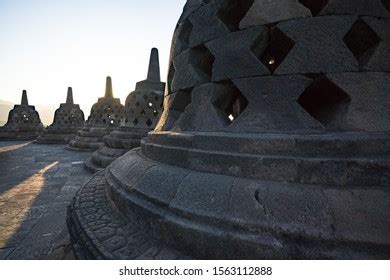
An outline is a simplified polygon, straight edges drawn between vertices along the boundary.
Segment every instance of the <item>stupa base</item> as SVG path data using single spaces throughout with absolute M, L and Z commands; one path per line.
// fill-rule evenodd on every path
M 109 200 L 107 184 L 105 180 L 104 173 L 100 172 L 94 176 L 88 184 L 83 187 L 75 198 L 68 210 L 67 224 L 70 234 L 75 256 L 79 259 L 109 259 L 113 260 L 128 259 L 185 259 L 186 257 L 177 252 L 165 246 L 152 237 L 150 231 L 147 227 L 124 218 L 113 206 L 113 202 Z
M 82 151 L 91 152 L 95 151 L 99 149 L 104 145 L 103 141 L 103 137 L 108 134 L 110 133 L 111 129 L 107 128 L 84 128 L 79 131 L 77 136 L 72 140 L 69 143 L 68 149 L 78 151 Z
M 33 140 L 37 139 L 39 135 L 42 132 L 0 132 L 0 141 L 26 141 Z
M 140 142 L 142 138 L 146 136 L 148 130 L 137 130 L 133 128 L 128 130 L 125 128 L 120 128 L 112 132 L 111 134 L 104 137 L 104 146 L 103 146 L 91 155 L 93 156 L 85 161 L 85 165 L 86 169 L 93 173 L 100 171 L 109 166 L 112 162 L 116 160 L 130 150 L 140 146 Z
M 47 133 L 47 134 L 40 135 L 37 139 L 35 143 L 40 144 L 69 144 L 70 141 L 76 137 L 76 134 L 51 134 Z
M 85 239 L 94 240 L 90 226 L 95 225 L 104 233 L 111 232 L 104 241 L 115 236 L 115 231 L 104 225 L 110 221 L 122 221 L 131 224 L 131 234 L 125 233 L 116 244 L 125 244 L 124 239 L 134 239 L 134 235 L 155 241 L 159 245 L 192 258 L 207 259 L 386 259 L 390 257 L 390 243 L 384 235 L 387 231 L 390 206 L 386 204 L 388 193 L 382 189 L 374 191 L 370 188 L 360 187 L 352 190 L 338 187 L 256 180 L 196 171 L 160 163 L 143 157 L 139 149 L 135 149 L 111 164 L 103 173 L 99 173 L 77 196 L 69 213 L 69 221 L 79 219 L 76 227 L 73 222 L 68 222 L 76 247 L 82 247 Z M 131 259 L 135 257 L 143 259 L 144 246 L 135 244 L 129 251 L 120 245 L 116 248 L 118 255 L 105 255 L 100 251 L 107 251 L 101 247 L 99 253 L 94 253 L 92 258 L 118 258 Z M 107 217 L 104 211 L 111 211 Z M 119 216 L 113 216 L 112 212 Z

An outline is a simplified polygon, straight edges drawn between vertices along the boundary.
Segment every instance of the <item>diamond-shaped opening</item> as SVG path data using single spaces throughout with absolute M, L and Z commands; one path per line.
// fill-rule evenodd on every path
M 254 0 L 239 0 L 241 1 L 233 0 L 225 0 L 221 5 L 217 13 L 218 18 L 232 31 L 236 31 L 239 30 L 239 24 L 248 12 L 251 7 L 252 7 Z
M 191 64 L 199 70 L 206 74 L 209 77 L 213 76 L 212 75 L 212 71 L 213 65 L 215 59 L 214 57 L 208 49 L 208 48 L 203 45 L 197 47 L 192 49 L 192 56 L 190 60 L 190 64 Z
M 133 124 L 136 125 L 140 122 L 139 121 L 136 117 L 136 119 L 134 119 Z
M 261 54 L 259 58 L 263 64 L 267 67 L 272 74 L 280 65 L 287 56 L 294 46 L 295 44 L 293 40 L 291 39 L 277 27 L 275 27 L 269 30 L 269 40 L 268 45 L 265 51 Z M 255 54 L 261 51 L 254 49 L 252 50 Z
M 357 60 L 361 63 L 367 55 L 370 55 L 372 50 L 374 50 L 376 46 L 380 43 L 381 39 L 371 27 L 362 19 L 358 19 L 353 25 L 346 35 L 345 35 L 343 39 L 345 43 L 354 55 Z
M 149 118 L 146 122 L 147 126 L 150 127 L 153 123 Z
M 218 97 L 212 101 L 214 105 L 218 110 L 224 122 L 228 125 L 232 124 L 241 114 L 248 106 L 248 101 L 246 97 L 231 83 L 228 90 L 222 95 Z
M 351 100 L 350 96 L 325 76 L 322 76 L 314 81 L 299 98 L 298 101 L 299 105 L 315 119 L 321 123 L 324 127 L 329 128 L 337 129 L 340 123 L 344 118 L 348 110 Z
M 192 101 L 192 96 L 191 91 L 183 91 L 176 93 L 176 94 L 173 98 L 173 100 L 171 104 L 170 109 L 179 112 L 184 112 L 186 108 Z
M 138 108 L 141 104 L 140 103 L 140 102 L 137 101 L 135 104 Z
M 390 11 L 390 0 L 382 0 L 382 3 L 385 8 L 389 11 Z
M 313 16 L 317 16 L 325 7 L 328 4 L 329 0 L 299 0 L 300 3 L 310 10 Z
M 141 116 L 146 116 L 146 114 L 145 110 L 143 110 L 140 112 Z
M 193 26 L 189 19 L 186 19 L 182 24 L 182 28 L 178 36 L 178 38 L 181 42 L 185 43 L 187 47 L 189 46 L 189 42 L 190 36 L 192 32 L 193 28 Z
M 158 116 L 158 112 L 159 111 L 155 110 L 154 109 L 153 114 L 156 118 Z

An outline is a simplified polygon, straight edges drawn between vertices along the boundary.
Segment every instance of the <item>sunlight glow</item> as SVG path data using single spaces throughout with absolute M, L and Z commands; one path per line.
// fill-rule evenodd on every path
M 29 178 L 18 184 L 9 190 L 0 195 L 0 216 L 0 227 L 4 228 L 4 224 L 13 220 L 17 221 L 11 225 L 13 226 L 7 226 L 7 231 L 1 235 L 3 238 L 0 241 L 0 247 L 6 247 L 7 244 L 18 231 L 25 221 L 29 219 L 30 210 L 33 205 L 35 200 L 44 188 L 45 182 L 45 178 L 44 176 L 46 172 L 58 164 L 58 162 L 53 162 L 45 167 Z M 16 207 L 15 204 L 19 205 L 19 211 L 14 215 L 9 215 L 9 207 Z M 26 194 L 25 198 L 21 199 L 24 194 Z
M 114 97 L 119 98 L 124 102 L 128 94 L 134 90 L 136 82 L 146 79 L 151 47 L 157 47 L 160 53 L 161 75 L 162 81 L 166 80 L 170 47 L 174 29 L 184 6 L 186 0 L 114 0 L 110 1 L 94 0 L 33 0 L 0 0 L 0 36 L 4 39 L 0 47 L 0 100 L 8 101 L 16 104 L 20 103 L 22 90 L 27 89 L 29 102 L 41 111 L 45 108 L 50 111 L 50 120 L 43 120 L 46 125 L 51 123 L 54 112 L 66 99 L 66 91 L 69 86 L 73 86 L 75 103 L 80 105 L 87 119 L 92 105 L 104 94 L 106 76 L 112 76 L 113 80 Z
M 33 142 L 26 142 L 28 143 L 24 143 L 15 145 L 0 147 L 0 154 L 6 152 L 13 151 L 21 148 L 32 143 Z

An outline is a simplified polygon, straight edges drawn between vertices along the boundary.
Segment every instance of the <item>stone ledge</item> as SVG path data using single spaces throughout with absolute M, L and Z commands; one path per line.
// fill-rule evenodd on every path
M 95 175 L 88 184 L 84 186 L 76 196 L 72 204 L 68 209 L 67 223 L 73 245 L 73 250 L 76 257 L 80 259 L 176 259 L 185 259 L 186 257 L 175 251 L 170 249 L 151 237 L 146 233 L 148 230 L 140 227 L 123 218 L 120 214 L 112 209 L 110 202 L 107 198 L 106 190 L 106 183 L 104 177 L 104 173 L 100 172 Z

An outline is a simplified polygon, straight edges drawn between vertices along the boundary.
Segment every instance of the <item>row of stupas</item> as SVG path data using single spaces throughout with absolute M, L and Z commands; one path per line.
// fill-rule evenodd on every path
M 155 129 L 140 141 L 140 146 L 124 154 L 82 186 L 68 209 L 66 220 L 76 258 L 87 259 L 390 259 L 390 72 L 389 55 L 390 5 L 384 0 L 241 0 L 188 0 L 173 35 L 163 112 Z M 139 144 L 139 137 L 155 125 L 153 116 L 158 116 L 161 90 L 154 59 L 146 82 L 141 82 L 127 100 L 119 128 L 110 126 L 116 119 L 113 109 L 117 104 L 113 98 L 109 79 L 106 95 L 94 108 L 89 120 L 70 146 L 79 150 L 97 150 L 85 165 L 95 170 L 108 164 L 125 150 Z M 109 135 L 102 137 L 102 130 Z
M 147 79 L 137 83 L 136 90 L 127 97 L 125 106 L 122 105 L 119 98 L 114 98 L 111 77 L 107 77 L 104 97 L 100 98 L 92 107 L 89 118 L 85 121 L 84 114 L 79 105 L 74 104 L 72 87 L 68 88 L 66 103 L 61 104 L 59 108 L 55 111 L 53 123 L 45 129 L 35 107 L 28 104 L 27 91 L 23 90 L 21 105 L 17 105 L 10 111 L 7 123 L 0 130 L 0 140 L 35 140 L 39 144 L 69 144 L 68 149 L 91 152 L 98 150 L 86 164 L 91 171 L 95 171 L 107 166 L 114 160 L 130 149 L 140 145 L 140 141 L 148 132 L 154 128 L 161 114 L 165 84 L 161 82 L 158 49 L 152 48 Z

